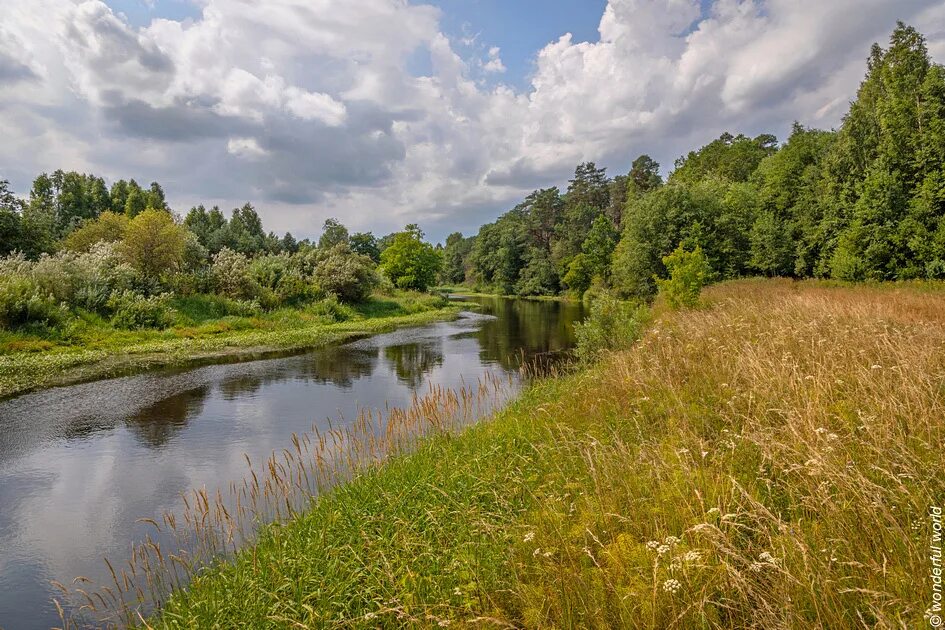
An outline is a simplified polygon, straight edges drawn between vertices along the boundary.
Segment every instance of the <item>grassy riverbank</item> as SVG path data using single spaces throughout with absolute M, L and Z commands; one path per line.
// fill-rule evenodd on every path
M 274 352 L 299 350 L 344 340 L 355 336 L 378 333 L 404 326 L 419 325 L 455 316 L 460 307 L 440 297 L 417 293 L 399 292 L 390 295 L 376 295 L 364 303 L 350 306 L 326 299 L 300 308 L 283 308 L 271 312 L 248 315 L 227 314 L 224 301 L 208 296 L 174 299 L 171 304 L 177 321 L 167 329 L 119 330 L 100 317 L 86 312 L 65 334 L 46 334 L 0 331 L 0 398 L 39 388 L 110 376 L 147 368 L 178 365 L 224 358 L 249 358 Z
M 391 461 L 320 498 L 309 512 L 281 527 L 270 527 L 254 548 L 241 552 L 235 562 L 205 572 L 149 623 L 158 628 L 215 627 L 443 626 L 461 621 L 482 627 L 679 627 L 683 628 L 920 627 L 931 597 L 928 511 L 945 497 L 945 454 L 945 291 L 889 286 L 848 288 L 782 281 L 742 281 L 711 287 L 702 310 L 659 313 L 637 345 L 575 375 L 540 382 L 493 419 L 454 437 L 428 439 L 416 453 Z

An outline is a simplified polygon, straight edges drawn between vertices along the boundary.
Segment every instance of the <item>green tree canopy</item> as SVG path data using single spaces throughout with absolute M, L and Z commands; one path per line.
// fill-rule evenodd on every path
M 415 225 L 408 225 L 404 231 L 395 234 L 390 245 L 381 254 L 381 270 L 394 285 L 400 288 L 424 291 L 434 283 L 442 264 L 442 258 L 432 245 L 423 241 L 423 232 Z

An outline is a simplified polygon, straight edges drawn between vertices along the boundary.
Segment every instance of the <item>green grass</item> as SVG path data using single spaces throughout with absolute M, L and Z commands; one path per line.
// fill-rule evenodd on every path
M 81 311 L 65 330 L 0 331 L 0 398 L 39 388 L 104 377 L 155 367 L 177 365 L 226 357 L 251 357 L 278 351 L 293 351 L 336 342 L 356 336 L 381 332 L 402 326 L 419 325 L 455 316 L 460 307 L 435 296 L 399 292 L 393 295 L 376 295 L 363 304 L 348 306 L 325 300 L 297 308 L 286 308 L 251 316 L 233 314 L 233 302 L 214 296 L 200 296 L 174 299 L 170 304 L 175 310 L 175 324 L 165 330 L 120 330 L 98 315 Z
M 930 594 L 928 547 L 931 527 L 927 512 L 945 496 L 942 412 L 945 408 L 945 293 L 900 286 L 854 287 L 758 280 L 723 284 L 706 292 L 704 309 L 675 313 L 660 311 L 639 344 L 577 374 L 538 383 L 497 416 L 456 436 L 443 435 L 423 441 L 417 451 L 373 468 L 316 500 L 309 511 L 283 525 L 267 528 L 256 545 L 241 551 L 233 561 L 205 570 L 148 623 L 157 628 L 237 627 L 437 627 L 459 622 L 481 627 L 791 628 L 921 627 Z

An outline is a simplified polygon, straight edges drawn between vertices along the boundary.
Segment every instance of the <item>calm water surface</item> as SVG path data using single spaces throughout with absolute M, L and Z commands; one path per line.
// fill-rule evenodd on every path
M 0 628 L 8 630 L 47 628 L 60 622 L 51 601 L 50 579 L 68 583 L 79 574 L 103 583 L 106 578 L 103 555 L 120 562 L 129 556 L 130 543 L 153 531 L 136 520 L 178 508 L 181 493 L 203 485 L 212 492 L 244 477 L 247 469 L 244 453 L 257 463 L 290 443 L 290 436 L 341 418 L 355 419 L 358 409 L 408 405 L 414 393 L 422 394 L 432 385 L 454 388 L 489 374 L 515 373 L 523 357 L 560 354 L 573 344 L 573 324 L 584 316 L 580 304 L 475 297 L 482 309 L 458 320 L 399 331 L 290 357 L 143 374 L 47 390 L 0 402 Z

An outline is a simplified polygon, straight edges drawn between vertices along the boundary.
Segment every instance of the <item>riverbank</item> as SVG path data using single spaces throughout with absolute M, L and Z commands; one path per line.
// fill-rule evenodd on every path
M 527 295 L 505 294 L 498 292 L 490 292 L 478 291 L 471 288 L 460 285 L 458 286 L 451 286 L 437 287 L 433 290 L 441 294 L 469 297 L 490 297 L 516 299 L 539 301 L 553 301 L 578 302 L 581 300 L 570 295 L 563 294 L 559 295 Z
M 400 292 L 393 295 L 375 295 L 363 304 L 348 307 L 333 301 L 321 301 L 302 308 L 284 308 L 270 313 L 248 316 L 218 316 L 203 304 L 180 301 L 181 309 L 188 318 L 186 322 L 163 330 L 119 330 L 96 322 L 85 326 L 71 338 L 65 340 L 49 339 L 21 334 L 5 333 L 0 356 L 0 399 L 38 389 L 115 376 L 151 368 L 181 366 L 220 360 L 248 360 L 278 353 L 294 352 L 408 326 L 415 326 L 455 317 L 462 307 L 435 296 Z
M 659 314 L 637 345 L 577 374 L 538 383 L 497 416 L 460 434 L 426 440 L 415 454 L 395 459 L 320 497 L 310 511 L 285 526 L 269 528 L 254 547 L 240 553 L 235 562 L 206 571 L 148 622 L 154 627 L 442 626 L 461 621 L 484 627 L 784 627 L 919 626 L 929 602 L 929 512 L 944 495 L 945 439 L 945 293 L 893 286 L 847 288 L 782 281 L 736 281 L 706 290 L 706 309 Z

